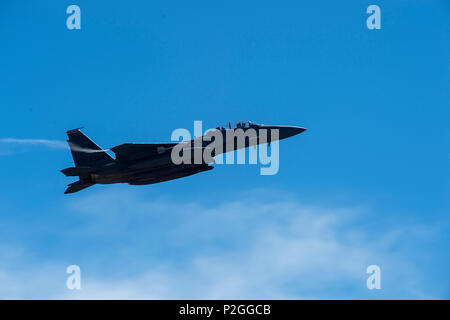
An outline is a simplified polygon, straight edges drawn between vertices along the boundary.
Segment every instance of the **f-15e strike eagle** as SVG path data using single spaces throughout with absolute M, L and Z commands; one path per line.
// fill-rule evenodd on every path
M 102 149 L 78 129 L 67 131 L 68 140 L 75 166 L 60 171 L 67 176 L 78 176 L 79 180 L 68 185 L 65 193 L 74 193 L 96 184 L 127 183 L 131 185 L 147 185 L 177 179 L 213 169 L 210 164 L 215 160 L 211 158 L 202 158 L 200 163 L 185 163 L 174 164 L 172 154 L 177 145 L 182 147 L 184 152 L 189 148 L 193 154 L 195 148 L 203 150 L 209 147 L 213 139 L 211 139 L 211 131 L 202 136 L 189 141 L 168 143 L 125 143 L 112 148 L 115 155 L 115 159 Z M 221 135 L 220 148 L 215 148 L 211 153 L 212 157 L 222 153 L 236 150 L 255 145 L 283 139 L 296 135 L 307 129 L 294 126 L 270 126 L 247 122 L 237 122 L 235 125 L 230 123 L 216 128 L 215 133 Z M 245 138 L 243 143 L 236 143 L 237 130 Z M 271 134 L 276 130 L 276 135 Z

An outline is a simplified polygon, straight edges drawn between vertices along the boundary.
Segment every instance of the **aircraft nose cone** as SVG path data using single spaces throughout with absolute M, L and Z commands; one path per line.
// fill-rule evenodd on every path
M 290 127 L 285 127 L 283 131 L 283 135 L 285 138 L 294 136 L 303 132 L 307 129 L 306 128 L 294 126 L 288 126 Z
M 300 127 L 292 127 L 292 131 L 295 133 L 292 135 L 296 135 L 301 133 L 307 130 L 306 128 Z

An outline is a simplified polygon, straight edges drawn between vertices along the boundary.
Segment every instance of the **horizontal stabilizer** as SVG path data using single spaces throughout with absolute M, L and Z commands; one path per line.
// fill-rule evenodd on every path
M 67 176 L 78 176 L 87 175 L 92 173 L 96 171 L 96 169 L 91 167 L 71 167 L 69 168 L 68 168 L 61 170 L 62 173 Z
M 87 183 L 80 181 L 78 181 L 74 183 L 68 185 L 68 187 L 64 193 L 66 194 L 70 193 L 74 193 L 84 189 L 93 185 L 95 183 Z

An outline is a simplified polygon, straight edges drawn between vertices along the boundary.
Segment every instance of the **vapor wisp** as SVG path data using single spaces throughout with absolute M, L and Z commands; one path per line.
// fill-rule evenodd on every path
M 78 152 L 93 153 L 110 151 L 109 149 L 95 150 L 80 147 L 72 142 L 61 141 L 59 140 L 37 139 L 27 139 L 5 138 L 0 138 L 0 145 L 17 146 L 37 146 L 44 147 L 52 149 L 69 150 L 71 149 Z M 70 143 L 70 148 L 68 147 Z

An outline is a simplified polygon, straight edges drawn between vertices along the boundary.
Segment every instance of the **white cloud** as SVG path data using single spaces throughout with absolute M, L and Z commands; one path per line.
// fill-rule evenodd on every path
M 384 231 L 373 234 L 363 226 L 362 219 L 372 214 L 367 208 L 324 208 L 305 205 L 292 198 L 273 202 L 260 201 L 258 196 L 209 206 L 205 204 L 174 199 L 149 200 L 128 192 L 118 194 L 107 191 L 87 195 L 73 202 L 70 214 L 79 214 L 87 223 L 82 228 L 70 231 L 87 238 L 93 244 L 101 239 L 116 250 L 111 254 L 105 254 L 96 248 L 79 262 L 82 272 L 82 291 L 71 291 L 54 282 L 55 264 L 27 272 L 28 279 L 36 277 L 42 280 L 36 283 L 24 282 L 11 267 L 0 271 L 0 279 L 7 279 L 6 283 L 14 289 L 12 296 L 8 290 L 0 290 L 2 297 L 12 297 L 109 299 L 180 299 L 225 299 L 229 298 L 248 299 L 315 298 L 427 298 L 432 296 L 422 291 L 422 276 L 411 264 L 403 252 L 391 249 L 407 231 L 409 237 L 421 237 L 410 230 L 389 227 Z M 378 292 L 369 291 L 365 286 L 367 276 L 365 272 L 369 264 L 380 264 L 382 272 L 382 290 Z M 59 262 L 59 281 L 65 281 L 64 266 Z M 50 281 L 43 285 L 43 278 Z

